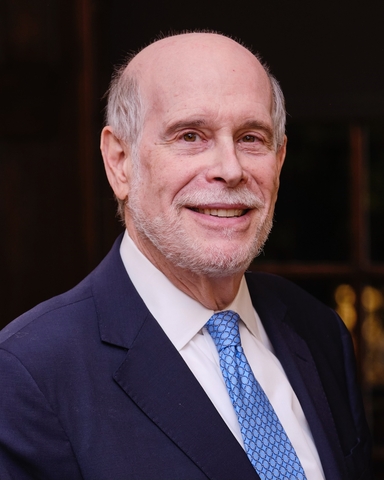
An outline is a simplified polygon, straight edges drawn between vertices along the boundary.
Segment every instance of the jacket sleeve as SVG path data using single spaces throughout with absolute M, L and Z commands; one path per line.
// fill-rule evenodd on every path
M 70 480 L 79 480 L 83 478 L 68 438 L 60 423 L 60 421 L 29 372 L 17 358 L 6 350 L 0 349 L 0 480 Z
M 346 382 L 349 395 L 351 413 L 359 440 L 346 459 L 348 469 L 351 474 L 357 471 L 363 472 L 361 479 L 366 480 L 373 479 L 371 454 L 372 448 L 371 437 L 367 423 L 362 399 L 360 393 L 360 389 L 357 383 L 356 374 L 356 365 L 352 340 L 350 334 L 342 321 L 340 320 L 341 337 L 343 348 L 345 362 Z

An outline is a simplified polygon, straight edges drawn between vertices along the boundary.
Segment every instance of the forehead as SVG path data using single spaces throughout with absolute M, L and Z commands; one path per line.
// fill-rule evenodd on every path
M 188 34 L 164 39 L 144 49 L 132 62 L 130 66 L 138 77 L 140 88 L 148 113 L 154 112 L 158 115 L 168 116 L 179 112 L 185 114 L 182 110 L 207 113 L 226 110 L 245 115 L 250 115 L 255 110 L 263 111 L 264 115 L 270 115 L 272 104 L 272 94 L 269 80 L 263 68 L 253 54 L 236 42 L 220 35 L 208 34 Z

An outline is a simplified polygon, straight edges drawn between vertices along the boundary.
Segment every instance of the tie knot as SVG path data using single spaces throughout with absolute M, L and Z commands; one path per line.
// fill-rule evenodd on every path
M 206 324 L 206 328 L 214 341 L 219 352 L 224 348 L 230 346 L 236 346 L 240 345 L 239 327 L 238 322 L 240 318 L 236 312 L 229 310 L 216 313 L 210 318 Z

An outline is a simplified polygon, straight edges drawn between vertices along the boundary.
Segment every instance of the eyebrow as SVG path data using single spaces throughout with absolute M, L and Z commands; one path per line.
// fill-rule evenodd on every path
M 181 120 L 174 123 L 173 123 L 166 128 L 163 134 L 163 138 L 166 138 L 171 135 L 175 132 L 184 129 L 192 128 L 197 128 L 208 125 L 206 121 L 202 119 L 188 119 L 184 120 Z
M 264 122 L 256 120 L 249 120 L 240 125 L 240 129 L 254 129 L 263 131 L 270 138 L 268 139 L 273 139 L 274 135 L 274 132 L 272 127 L 268 124 Z
M 183 129 L 204 127 L 208 124 L 206 120 L 202 119 L 185 119 L 173 123 L 166 128 L 163 135 L 162 135 L 164 139 L 171 135 L 175 132 Z M 262 121 L 254 120 L 247 120 L 238 126 L 238 130 L 254 129 L 263 131 L 268 137 L 268 140 L 272 140 L 274 137 L 274 132 L 272 127 L 268 124 Z

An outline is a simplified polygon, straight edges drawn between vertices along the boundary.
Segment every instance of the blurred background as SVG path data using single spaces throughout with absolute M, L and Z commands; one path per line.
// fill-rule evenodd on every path
M 116 218 L 113 197 L 105 177 L 98 145 L 103 120 L 104 98 L 114 64 L 121 64 L 127 53 L 147 44 L 161 33 L 189 29 L 214 29 L 242 40 L 260 53 L 280 82 L 286 96 L 288 115 L 288 153 L 282 176 L 274 229 L 263 255 L 254 262 L 252 269 L 270 271 L 290 278 L 338 311 L 353 335 L 356 351 L 358 372 L 374 440 L 374 459 L 377 478 L 384 479 L 384 40 L 383 32 L 384 1 L 325 0 L 318 2 L 277 0 L 197 1 L 46 0 L 0 0 L 0 7 L 0 273 L 1 327 L 37 303 L 71 287 L 92 270 L 106 253 L 122 228 Z

